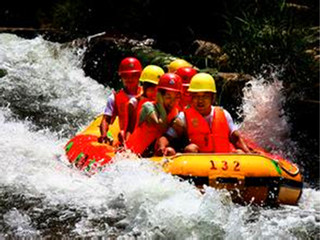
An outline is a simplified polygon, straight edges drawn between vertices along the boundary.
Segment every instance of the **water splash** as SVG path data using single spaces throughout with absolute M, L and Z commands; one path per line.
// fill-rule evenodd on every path
M 243 90 L 243 102 L 241 108 L 241 116 L 243 116 L 243 121 L 240 129 L 243 134 L 250 139 L 252 139 L 262 147 L 268 150 L 276 153 L 280 153 L 284 156 L 294 156 L 297 149 L 297 144 L 290 139 L 290 130 L 291 130 L 288 117 L 283 108 L 285 101 L 285 97 L 283 94 L 283 84 L 277 77 L 276 73 L 271 75 L 271 80 L 267 80 L 261 76 L 253 79 L 246 84 Z

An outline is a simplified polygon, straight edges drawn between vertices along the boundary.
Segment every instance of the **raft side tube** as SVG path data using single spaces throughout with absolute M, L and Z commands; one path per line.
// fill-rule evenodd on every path
M 275 160 L 268 157 L 256 154 L 213 154 L 201 153 L 199 154 L 179 154 L 175 156 L 162 158 L 160 157 L 152 157 L 151 160 L 160 163 L 165 171 L 174 175 L 178 176 L 182 179 L 192 182 L 199 187 L 205 185 L 220 189 L 226 189 L 230 191 L 234 202 L 243 203 L 252 203 L 262 205 L 274 205 L 283 203 L 286 204 L 296 205 L 301 195 L 303 186 L 300 172 L 293 176 L 282 170 Z

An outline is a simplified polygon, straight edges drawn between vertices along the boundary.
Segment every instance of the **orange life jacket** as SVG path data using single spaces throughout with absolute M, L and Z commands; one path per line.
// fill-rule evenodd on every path
M 118 116 L 119 118 L 119 122 L 120 130 L 122 130 L 126 131 L 126 130 L 128 126 L 128 104 L 130 99 L 127 93 L 122 89 L 120 91 L 115 94 L 115 112 L 113 117 Z M 136 96 L 137 98 L 142 92 L 142 88 L 140 87 L 139 86 L 138 93 Z
M 155 124 L 150 124 L 146 122 L 148 121 L 143 121 L 139 126 L 135 128 L 134 132 L 131 134 L 126 142 L 126 146 L 127 148 L 132 150 L 134 153 L 138 154 L 142 154 L 148 147 L 152 142 L 160 137 L 165 133 L 166 129 L 161 129 Z M 178 114 L 179 112 L 177 107 L 174 107 L 167 116 L 167 124 L 170 125 L 171 123 L 175 118 Z
M 199 147 L 199 151 L 202 152 L 227 153 L 231 151 L 231 144 L 229 140 L 229 127 L 224 113 L 222 108 L 218 107 L 214 107 L 214 112 L 211 130 L 208 123 L 203 116 L 192 107 L 190 107 L 184 111 L 186 119 L 187 132 L 190 142 L 195 144 Z

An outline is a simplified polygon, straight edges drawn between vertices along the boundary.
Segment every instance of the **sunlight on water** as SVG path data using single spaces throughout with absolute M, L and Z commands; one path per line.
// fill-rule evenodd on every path
M 8 75 L 0 79 L 1 102 L 0 115 L 0 154 L 2 161 L 0 168 L 0 212 L 3 217 L 0 221 L 0 238 L 50 238 L 105 237 L 123 239 L 285 239 L 312 239 L 319 237 L 320 217 L 320 191 L 313 189 L 305 189 L 298 206 L 282 206 L 276 209 L 270 209 L 251 206 L 239 206 L 231 202 L 229 193 L 206 187 L 202 195 L 195 186 L 163 172 L 158 166 L 146 159 L 139 159 L 134 155 L 127 153 L 118 154 L 112 163 L 103 172 L 89 177 L 70 167 L 64 153 L 63 147 L 70 137 L 61 135 L 60 131 L 73 128 L 67 125 L 75 119 L 80 119 L 84 125 L 98 113 L 102 111 L 108 90 L 91 79 L 85 76 L 81 68 L 81 55 L 83 50 L 69 48 L 62 45 L 45 41 L 41 37 L 31 40 L 27 40 L 8 34 L 0 34 L 0 67 L 7 71 Z M 270 132 L 265 132 L 266 127 L 273 127 L 271 122 L 279 121 L 277 127 L 273 129 L 276 141 L 288 140 L 288 128 L 285 117 L 281 117 L 281 109 L 274 102 L 282 101 L 281 92 L 281 83 L 275 82 L 269 86 L 252 81 L 251 90 L 246 93 L 244 109 L 245 119 L 243 127 L 247 130 L 255 130 L 253 136 L 260 140 L 273 136 Z M 270 112 L 269 104 L 280 111 Z M 48 121 L 43 123 L 41 119 L 36 119 L 39 115 Z M 255 120 L 260 120 L 260 125 L 254 125 Z M 269 116 L 270 123 L 262 120 Z M 56 111 L 50 116 L 47 111 Z M 249 110 L 255 104 L 255 111 Z M 51 125 L 58 125 L 54 129 Z

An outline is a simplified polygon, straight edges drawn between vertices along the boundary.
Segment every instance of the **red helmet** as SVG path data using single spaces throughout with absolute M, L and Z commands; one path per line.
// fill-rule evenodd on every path
M 131 73 L 140 72 L 141 74 L 142 68 L 141 64 L 139 60 L 133 57 L 127 57 L 122 60 L 119 66 L 119 74 L 121 75 L 123 73 Z
M 191 79 L 196 73 L 197 75 L 197 70 L 191 67 L 182 67 L 178 69 L 177 68 L 176 74 L 180 76 L 182 80 L 182 85 L 185 86 L 189 86 Z
M 158 89 L 162 89 L 171 91 L 180 92 L 182 91 L 182 81 L 180 76 L 174 73 L 166 73 L 160 77 L 158 85 Z

